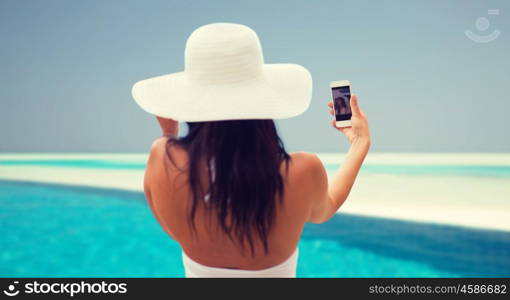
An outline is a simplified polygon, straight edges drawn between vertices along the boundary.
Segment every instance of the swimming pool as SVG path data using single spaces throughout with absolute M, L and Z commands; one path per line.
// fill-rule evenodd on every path
M 0 277 L 180 277 L 184 276 L 179 245 L 165 234 L 154 219 L 145 201 L 143 194 L 139 192 L 6 181 L 0 181 Z M 459 227 L 427 224 L 341 214 L 326 223 L 319 225 L 307 224 L 300 245 L 300 255 L 298 263 L 298 277 L 477 277 L 510 276 L 510 232 L 477 230 Z

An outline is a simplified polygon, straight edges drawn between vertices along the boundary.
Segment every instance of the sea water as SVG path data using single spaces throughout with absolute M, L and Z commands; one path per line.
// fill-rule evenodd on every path
M 298 277 L 448 277 L 471 276 L 479 277 L 510 276 L 510 232 L 504 228 L 481 228 L 432 222 L 414 221 L 397 218 L 384 217 L 385 213 L 391 216 L 391 211 L 425 211 L 438 206 L 455 217 L 455 210 L 485 210 L 491 216 L 504 220 L 508 213 L 510 173 L 506 164 L 498 165 L 489 159 L 487 163 L 439 163 L 420 163 L 372 161 L 364 166 L 350 197 L 345 205 L 345 211 L 323 225 L 307 224 L 299 245 Z M 0 184 L 0 275 L 6 277 L 26 276 L 70 277 L 181 277 L 183 273 L 179 245 L 165 234 L 154 219 L 141 192 L 3 180 Z M 143 170 L 145 156 L 126 159 L 75 158 L 54 156 L 21 160 L 0 158 L 0 166 L 45 166 L 53 168 Z M 330 157 L 324 162 L 331 176 L 340 163 Z M 374 215 L 356 214 L 356 211 L 370 212 L 366 205 L 373 207 Z

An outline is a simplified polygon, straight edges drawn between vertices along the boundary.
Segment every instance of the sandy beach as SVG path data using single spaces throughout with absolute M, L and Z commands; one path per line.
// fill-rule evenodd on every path
M 505 177 L 447 176 L 406 176 L 390 174 L 360 174 L 347 202 L 342 206 L 339 212 L 404 220 L 465 226 L 469 227 L 510 231 L 510 179 Z M 143 170 L 133 169 L 84 168 L 32 165 L 0 165 L 0 180 L 11 180 L 122 189 L 143 192 Z M 423 154 L 418 153 L 406 154 L 398 154 L 394 153 L 382 154 L 375 153 L 368 156 L 365 164 L 411 165 L 419 163 L 421 165 L 440 165 L 445 163 L 459 165 L 505 165 L 510 166 L 510 154 Z M 1 154 L 0 161 L 43 160 L 72 160 L 89 159 L 109 161 L 145 163 L 146 154 Z M 335 154 L 318 154 L 322 161 L 327 164 L 341 163 L 343 156 Z

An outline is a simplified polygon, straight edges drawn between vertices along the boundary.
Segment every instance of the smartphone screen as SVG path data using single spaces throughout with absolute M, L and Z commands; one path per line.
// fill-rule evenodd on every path
M 342 86 L 340 87 L 336 87 L 332 88 L 332 93 L 334 101 L 335 117 L 336 121 L 341 121 L 350 120 L 352 115 L 350 104 L 350 98 L 351 94 L 350 90 L 350 86 Z

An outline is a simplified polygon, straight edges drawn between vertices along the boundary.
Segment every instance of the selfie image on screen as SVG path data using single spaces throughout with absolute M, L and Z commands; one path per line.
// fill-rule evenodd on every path
M 350 86 L 345 86 L 343 87 L 337 87 L 332 89 L 333 93 L 335 111 L 335 115 L 336 121 L 350 120 L 352 114 L 350 106 Z

